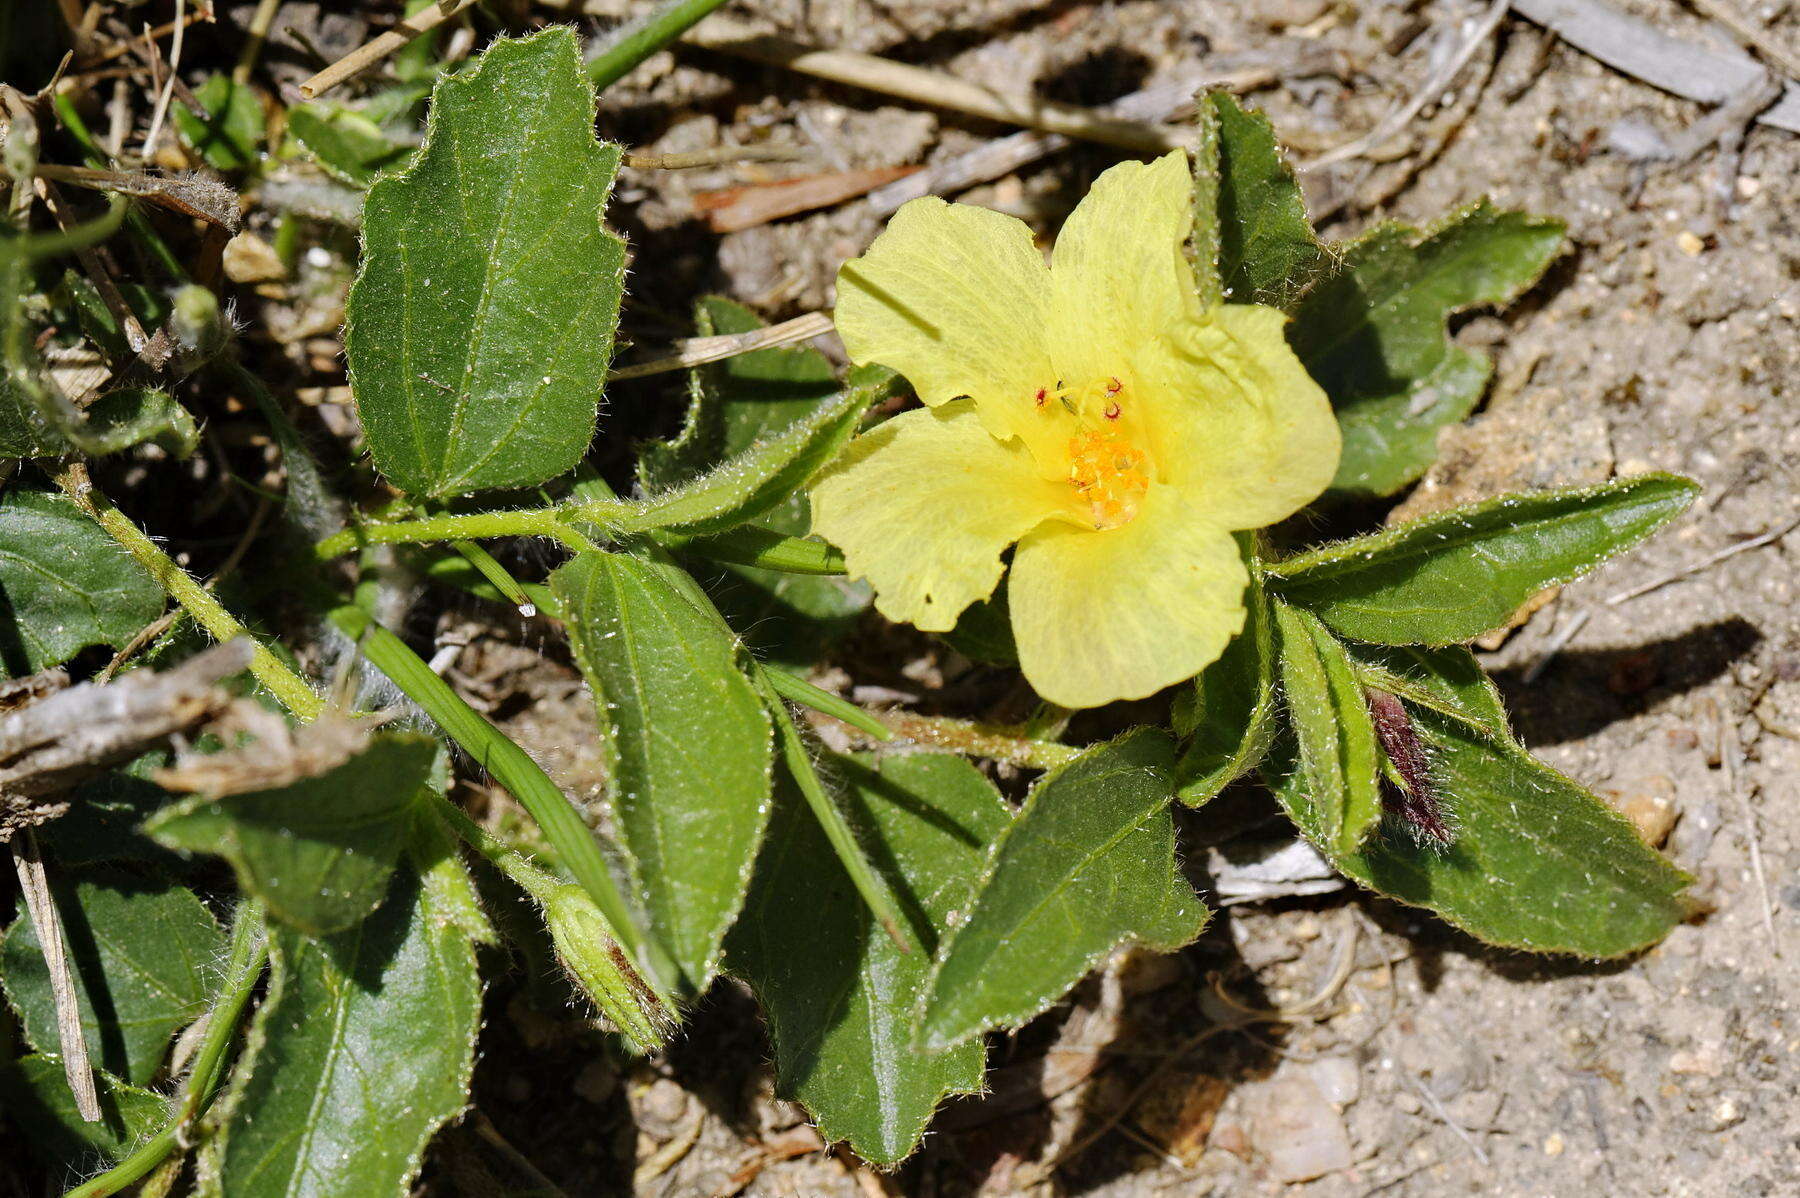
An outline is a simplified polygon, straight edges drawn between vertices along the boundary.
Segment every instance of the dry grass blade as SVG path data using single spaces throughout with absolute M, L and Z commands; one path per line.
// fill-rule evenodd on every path
M 66 1077 L 81 1117 L 88 1122 L 98 1122 L 102 1115 L 80 1020 L 80 1013 L 61 923 L 34 834 L 27 828 L 11 843 L 12 855 L 26 906 L 39 940 L 53 994 L 58 1028 L 58 1038 Z
M 609 375 L 610 380 L 629 379 L 688 368 L 733 357 L 756 350 L 807 340 L 831 331 L 831 318 L 823 312 L 813 312 L 764 328 L 745 333 L 694 338 L 679 343 L 680 351 L 674 355 L 613 370 Z
M 301 83 L 298 89 L 306 99 L 315 99 L 330 89 L 364 71 L 407 44 L 470 6 L 475 0 L 456 0 L 434 5 L 401 22 Z

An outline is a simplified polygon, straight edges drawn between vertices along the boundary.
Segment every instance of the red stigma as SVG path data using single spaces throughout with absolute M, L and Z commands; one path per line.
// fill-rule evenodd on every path
M 1103 413 L 1108 420 L 1117 420 L 1121 414 L 1121 406 L 1116 402 L 1111 402 L 1106 407 Z
M 1045 404 L 1047 397 L 1047 389 L 1040 387 L 1035 394 L 1035 399 L 1036 405 L 1041 407 Z

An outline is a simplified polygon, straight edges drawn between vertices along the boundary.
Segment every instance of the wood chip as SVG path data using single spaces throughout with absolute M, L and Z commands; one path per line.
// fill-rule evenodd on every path
M 755 227 L 784 217 L 833 205 L 869 192 L 920 170 L 918 166 L 892 166 L 808 176 L 766 184 L 750 185 L 697 193 L 692 197 L 695 210 L 704 216 L 713 232 L 726 233 Z

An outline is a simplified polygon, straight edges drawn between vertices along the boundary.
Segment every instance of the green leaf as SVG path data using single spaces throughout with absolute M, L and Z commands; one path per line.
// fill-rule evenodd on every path
M 416 152 L 413 148 L 393 141 L 383 133 L 379 125 L 359 111 L 323 101 L 292 107 L 288 113 L 288 131 L 325 171 L 342 182 L 366 189 L 382 171 L 403 167 Z
M 199 445 L 200 429 L 192 415 L 165 391 L 153 388 L 121 388 L 103 395 L 87 409 L 81 437 L 81 450 L 92 456 L 111 454 L 146 443 L 155 444 L 171 457 L 185 460 Z
M 1271 585 L 1287 601 L 1310 609 L 1338 634 L 1383 644 L 1447 644 L 1470 640 L 1504 623 L 1527 599 L 1546 587 L 1567 582 L 1638 543 L 1685 511 L 1700 491 L 1692 480 L 1665 474 L 1649 474 L 1593 486 L 1506 496 L 1450 510 L 1364 537 L 1329 545 L 1268 565 Z
M 1304 802 L 1308 835 L 1344 854 L 1353 851 L 1381 820 L 1382 808 L 1378 786 L 1379 764 L 1376 736 L 1363 691 L 1345 649 L 1312 614 L 1277 601 L 1273 608 L 1282 689 L 1299 750 L 1302 779 L 1294 797 Z
M 209 973 L 224 946 L 224 935 L 215 919 L 192 892 L 180 886 L 156 884 L 98 870 L 73 880 L 66 874 L 52 882 L 52 890 L 64 928 L 90 1059 L 110 1072 L 135 1084 L 147 1083 L 159 1069 L 172 1036 L 207 1010 Z M 40 1051 L 54 1052 L 59 1044 L 53 996 L 37 933 L 28 915 L 20 914 L 0 945 L 0 980 L 23 1021 L 27 1040 Z
M 1251 578 L 1245 597 L 1247 615 L 1244 627 L 1214 663 L 1193 680 L 1191 691 L 1178 700 L 1176 732 L 1189 740 L 1177 767 L 1178 798 L 1196 808 L 1211 800 L 1226 786 L 1255 767 L 1265 753 L 1277 727 L 1272 619 L 1254 550 L 1245 545 Z
M 1263 113 L 1244 109 L 1230 93 L 1214 91 L 1205 100 L 1217 130 L 1218 158 L 1216 179 L 1219 271 L 1229 302 L 1262 304 L 1290 310 L 1307 290 L 1336 267 L 1334 256 L 1318 240 L 1307 216 L 1303 196 Z
M 986 847 L 1010 823 L 1010 811 L 989 782 L 971 764 L 955 757 L 919 754 L 874 760 L 833 758 L 827 768 L 838 777 L 844 813 L 899 899 L 928 952 L 901 953 L 858 896 L 815 819 L 796 795 L 782 789 L 744 911 L 727 942 L 730 968 L 750 983 L 769 1018 L 780 1093 L 804 1104 L 828 1141 L 846 1140 L 863 1159 L 882 1165 L 896 1163 L 913 1151 L 936 1104 L 947 1094 L 973 1092 L 982 1084 L 983 1047 L 977 1040 L 934 1053 L 912 1049 L 916 1002 L 931 970 L 930 951 L 968 902 L 985 860 Z
M 657 529 L 698 536 L 720 533 L 763 515 L 780 504 L 841 452 L 854 434 L 865 410 L 891 392 L 893 376 L 887 374 L 873 381 L 852 386 L 813 407 L 810 413 L 788 424 L 774 435 L 758 440 L 710 471 L 667 490 L 633 502 L 626 526 L 628 531 Z
M 29 490 L 10 490 L 0 497 L 0 664 L 9 676 L 23 676 L 62 663 L 90 644 L 122 645 L 163 612 L 164 595 L 153 579 L 100 528 L 59 495 Z
M 1655 943 L 1688 914 L 1681 895 L 1690 879 L 1639 838 L 1629 823 L 1594 796 L 1509 741 L 1501 743 L 1455 719 L 1408 704 L 1414 728 L 1424 744 L 1429 770 L 1455 835 L 1447 850 L 1426 846 L 1396 830 L 1385 830 L 1351 854 L 1338 853 L 1309 831 L 1307 836 L 1350 878 L 1391 898 L 1431 910 L 1482 940 L 1502 946 L 1596 957 L 1618 957 Z M 1291 745 L 1285 743 L 1269 779 L 1285 806 L 1305 832 L 1309 821 Z
M 1559 221 L 1492 209 L 1483 201 L 1462 209 L 1424 232 L 1395 224 L 1382 225 L 1345 248 L 1341 271 L 1314 286 L 1295 308 L 1288 339 L 1307 369 L 1333 400 L 1343 433 L 1343 451 L 1333 488 L 1352 495 L 1387 496 L 1421 475 L 1435 457 L 1438 429 L 1467 417 L 1481 397 L 1493 366 L 1486 356 L 1452 344 L 1444 324 L 1454 313 L 1481 304 L 1505 304 L 1535 282 L 1564 246 L 1565 226 Z
M 690 371 L 690 406 L 682 434 L 672 442 L 654 442 L 641 451 L 639 481 L 646 490 L 672 487 L 692 479 L 815 413 L 821 402 L 840 390 L 832 364 L 818 351 L 806 347 L 774 347 L 742 355 Z M 778 661 L 803 663 L 813 660 L 829 641 L 845 632 L 872 599 L 868 585 L 838 577 L 811 577 L 728 564 L 709 579 L 709 591 L 725 617 L 761 655 Z M 705 297 L 696 306 L 697 333 L 702 336 L 744 333 L 764 326 L 750 309 L 721 297 Z M 810 503 L 804 491 L 797 488 L 759 517 L 762 529 L 803 536 L 810 527 Z
M 68 812 L 38 829 L 37 836 L 62 868 L 79 868 L 122 860 L 149 866 L 166 873 L 182 873 L 191 869 L 194 863 L 156 843 L 141 831 L 140 824 L 174 800 L 170 793 L 148 779 L 150 774 L 170 762 L 167 750 L 158 749 L 83 783 L 72 793 Z
M 194 796 L 162 812 L 145 828 L 157 841 L 170 848 L 221 855 L 231 863 L 243 890 L 263 899 L 270 917 L 315 937 L 343 931 L 369 914 L 382 900 L 409 833 L 414 805 L 429 779 L 439 743 L 423 734 L 394 734 L 375 738 L 364 750 L 333 769 L 283 787 L 220 797 Z
M 96 1158 L 111 1162 L 123 1156 L 138 1142 L 157 1131 L 168 1118 L 169 1101 L 160 1094 L 124 1083 L 101 1071 L 94 1073 L 102 1117 L 99 1122 L 86 1122 L 78 1112 L 60 1058 L 49 1054 L 30 1054 L 0 1065 L 0 1110 L 24 1135 L 20 1138 L 48 1162 L 63 1169 L 78 1163 L 85 1165 Z
M 715 614 L 698 608 L 685 589 L 694 585 L 675 567 L 622 554 L 596 553 L 579 555 L 552 575 L 577 661 L 594 694 L 610 767 L 610 799 L 616 830 L 652 932 L 673 957 L 690 992 L 700 993 L 717 969 L 721 942 L 742 902 L 768 815 L 772 761 L 770 720 L 746 675 L 742 647 Z
M 1351 641 L 1343 644 L 1364 687 L 1375 687 L 1458 720 L 1491 738 L 1510 740 L 1509 722 L 1498 691 L 1470 651 L 1463 647 L 1378 646 Z
M 54 398 L 47 389 L 50 385 L 43 375 L 41 358 L 30 343 L 35 334 L 23 299 L 31 277 L 24 236 L 0 236 L 0 456 L 25 458 L 54 455 L 68 450 L 68 442 L 49 413 Z
M 202 155 L 210 166 L 223 171 L 248 169 L 257 165 L 265 132 L 265 119 L 260 99 L 248 85 L 234 82 L 228 73 L 218 73 L 209 77 L 193 94 L 209 115 L 203 120 L 178 101 L 170 106 L 170 120 L 184 141 Z
M 317 941 L 275 924 L 270 931 L 272 972 L 269 992 L 258 1011 L 219 1117 L 220 1130 L 207 1144 L 200 1163 L 201 1194 L 234 1198 L 291 1198 L 296 1195 L 404 1195 L 417 1173 L 424 1148 L 437 1128 L 464 1109 L 481 1008 L 481 984 L 470 939 L 455 917 L 432 906 L 414 868 L 395 870 L 387 898 L 373 914 L 350 930 Z
M 1163 733 L 1141 728 L 1090 750 L 1040 781 L 1014 821 L 991 846 L 981 884 L 967 916 L 940 947 L 922 1017 L 920 1042 L 938 1050 L 992 1029 L 1019 1026 L 1046 1008 L 1121 942 L 1136 941 L 1170 952 L 1199 935 L 1208 914 L 1176 867 L 1171 802 L 1175 748 Z
M 376 179 L 364 204 L 364 258 L 347 304 L 346 350 L 356 402 L 376 466 L 394 484 L 419 497 L 444 497 L 485 489 L 536 485 L 572 469 L 592 439 L 622 292 L 624 245 L 603 223 L 603 209 L 619 162 L 619 147 L 594 139 L 594 101 L 571 29 L 553 28 L 525 39 L 496 41 L 469 71 L 443 78 L 437 86 L 424 146 L 406 171 Z

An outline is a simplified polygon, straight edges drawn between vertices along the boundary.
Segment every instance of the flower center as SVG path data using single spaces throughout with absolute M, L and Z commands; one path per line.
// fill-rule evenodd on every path
M 1149 487 L 1148 462 L 1146 454 L 1124 437 L 1108 429 L 1086 429 L 1072 436 L 1068 443 L 1070 483 L 1089 504 L 1096 530 L 1119 528 L 1134 518 Z
M 1032 399 L 1039 411 L 1075 417 L 1076 432 L 1067 439 L 1068 480 L 1089 506 L 1095 530 L 1105 531 L 1128 524 L 1137 514 L 1149 486 L 1151 469 L 1147 454 L 1134 442 L 1134 421 L 1125 420 L 1127 399 L 1121 379 L 1109 376 L 1068 387 L 1059 380 L 1055 387 L 1038 389 Z

